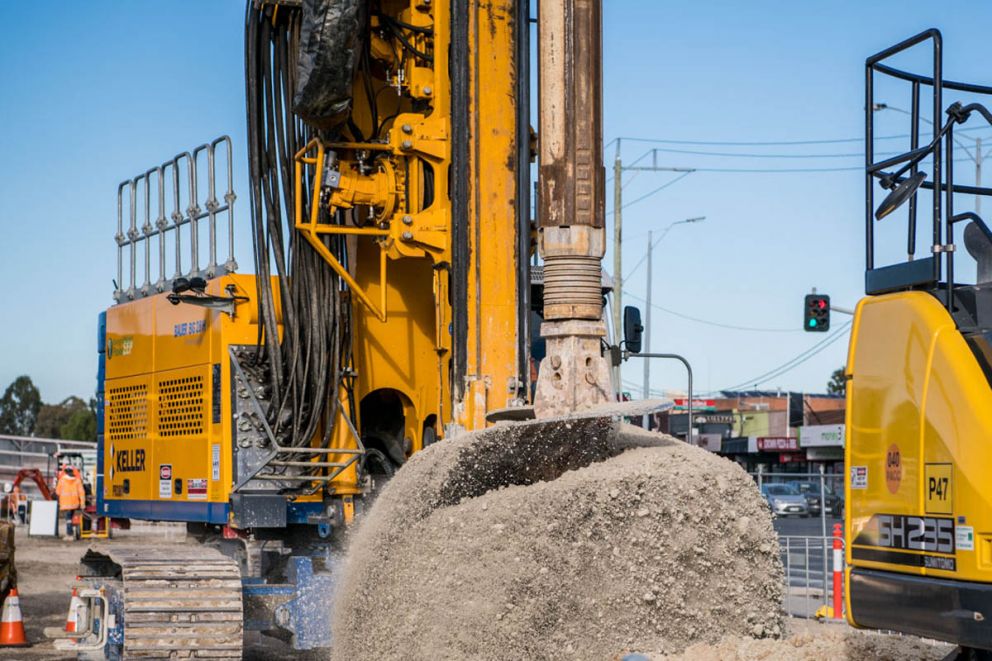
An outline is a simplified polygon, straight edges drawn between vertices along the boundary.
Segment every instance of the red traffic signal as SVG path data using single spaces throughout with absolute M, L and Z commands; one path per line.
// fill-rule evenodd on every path
M 816 294 L 809 294 L 805 296 L 804 317 L 804 330 L 808 332 L 825 332 L 829 330 L 830 324 L 830 300 L 829 296 Z

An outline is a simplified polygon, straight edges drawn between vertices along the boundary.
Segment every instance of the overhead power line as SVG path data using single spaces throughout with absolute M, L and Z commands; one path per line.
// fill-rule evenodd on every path
M 726 146 L 771 146 L 804 145 L 835 144 L 865 142 L 864 135 L 856 137 L 824 139 L 782 140 L 752 141 L 725 141 L 703 140 L 662 139 L 650 138 L 621 136 L 613 139 L 606 143 L 605 147 L 609 147 L 618 141 L 659 144 L 688 145 Z M 896 134 L 883 136 L 875 136 L 874 140 L 887 140 L 908 139 L 910 134 Z M 955 132 L 987 130 L 986 126 L 955 128 Z M 921 137 L 929 135 L 921 132 Z
M 810 348 L 802 352 L 788 361 L 765 373 L 719 390 L 735 390 L 747 387 L 752 387 L 783 375 L 794 369 L 822 351 L 846 335 L 854 320 L 849 320 L 834 332 Z
M 849 158 L 853 157 L 864 158 L 864 152 L 825 153 L 783 154 L 779 153 L 771 154 L 765 154 L 749 152 L 723 152 L 683 149 L 667 147 L 655 147 L 646 153 L 653 151 L 660 152 L 723 157 L 756 158 L 798 159 L 817 158 Z
M 650 197 L 676 183 L 687 176 L 692 173 L 693 169 L 682 173 L 660 186 L 659 186 L 647 193 L 633 200 L 624 203 L 620 208 L 625 209 L 633 205 Z M 613 210 L 606 211 L 606 215 L 612 214 Z
M 652 303 L 652 307 L 668 314 L 693 322 L 716 327 L 740 331 L 779 333 L 785 333 L 802 332 L 801 329 L 766 328 L 764 327 L 752 327 L 729 324 L 703 319 L 689 315 Z M 646 303 L 646 300 L 642 297 L 631 293 L 624 288 L 623 295 Z

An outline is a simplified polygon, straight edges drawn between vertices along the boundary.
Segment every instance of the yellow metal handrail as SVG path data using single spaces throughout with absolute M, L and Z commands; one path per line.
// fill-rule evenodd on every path
M 387 237 L 391 234 L 389 230 L 325 224 L 318 224 L 320 195 L 325 157 L 325 150 L 321 141 L 314 137 L 295 156 L 295 203 L 294 226 L 341 278 L 367 308 L 382 322 L 386 321 L 386 275 L 387 247 L 380 241 L 380 300 L 377 307 L 368 294 L 356 281 L 319 238 L 320 234 L 357 235 Z M 303 164 L 313 165 L 315 168 L 311 209 L 309 222 L 304 222 L 302 204 Z M 316 148 L 316 157 L 306 155 Z

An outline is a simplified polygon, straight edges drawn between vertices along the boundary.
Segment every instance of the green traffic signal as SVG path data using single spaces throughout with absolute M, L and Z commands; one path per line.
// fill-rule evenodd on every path
M 804 330 L 808 332 L 825 332 L 829 330 L 830 324 L 830 301 L 829 296 L 814 294 L 805 295 L 804 306 Z

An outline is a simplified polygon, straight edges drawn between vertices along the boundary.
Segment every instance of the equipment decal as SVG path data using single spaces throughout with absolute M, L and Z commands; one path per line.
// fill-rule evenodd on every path
M 213 444 L 211 447 L 211 464 L 212 466 L 211 479 L 215 481 L 220 479 L 220 444 Z
M 165 499 L 172 497 L 172 466 L 169 464 L 160 465 L 159 486 L 159 498 Z
M 189 500 L 205 500 L 207 497 L 207 479 L 187 479 L 187 494 Z
M 128 356 L 132 352 L 134 340 L 132 336 L 125 336 L 118 339 L 107 338 L 106 355 L 108 360 L 116 356 Z
M 867 466 L 850 466 L 850 489 L 867 489 L 868 483 L 868 470 Z
M 144 449 L 132 449 L 130 450 L 122 450 L 116 453 L 115 460 L 116 470 L 120 472 L 140 472 L 145 470 L 145 458 L 146 454 Z
M 925 510 L 927 513 L 948 514 L 953 513 L 952 490 L 952 464 L 946 463 L 927 463 L 925 467 L 924 478 Z
M 204 333 L 206 325 L 205 320 L 197 320 L 195 321 L 179 323 L 174 325 L 174 337 L 181 337 Z
M 950 554 L 955 553 L 955 524 L 953 518 L 913 516 L 890 514 L 874 514 L 854 540 L 855 545 L 878 547 L 901 550 L 922 551 Z
M 885 469 L 886 485 L 890 493 L 895 494 L 898 492 L 901 483 L 902 475 L 901 453 L 899 447 L 895 444 L 891 444 L 886 455 L 886 464 Z
M 958 525 L 956 528 L 956 537 L 955 535 L 957 549 L 961 551 L 974 551 L 974 528 L 971 526 Z

